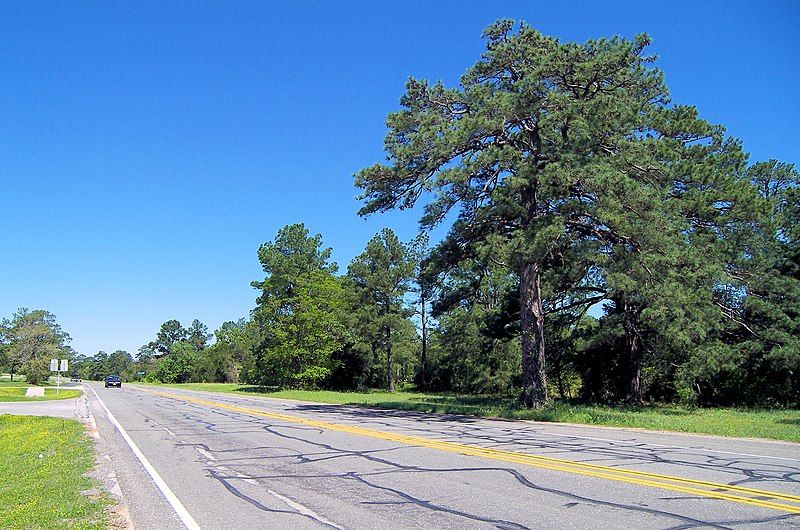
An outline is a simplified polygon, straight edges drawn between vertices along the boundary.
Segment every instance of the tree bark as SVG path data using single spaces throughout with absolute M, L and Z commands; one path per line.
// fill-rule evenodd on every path
M 539 264 L 535 262 L 524 265 L 520 272 L 521 331 L 522 363 L 522 377 L 523 381 L 522 402 L 526 407 L 539 409 L 543 407 L 547 399 L 545 366 L 544 331 L 544 316 L 541 293 Z
M 387 374 L 388 392 L 395 392 L 393 370 L 392 343 L 391 342 L 391 329 L 388 325 L 386 328 L 386 334 L 387 342 L 386 346 L 387 356 Z
M 547 400 L 545 365 L 544 316 L 541 291 L 541 262 L 534 257 L 528 257 L 522 265 L 520 271 L 520 311 L 522 363 L 522 402 L 526 407 L 539 409 L 543 407 Z M 535 182 L 522 191 L 522 204 L 525 210 L 524 230 L 537 218 L 537 194 Z M 538 144 L 538 132 L 536 140 Z
M 560 358 L 558 358 L 555 366 L 557 377 L 557 382 L 560 399 L 565 399 L 565 387 L 563 371 L 563 367 Z
M 372 340 L 371 345 L 372 357 L 369 364 L 369 378 L 367 384 L 370 385 L 374 384 L 377 385 L 379 380 L 376 371 L 376 367 L 379 361 L 378 348 L 378 340 Z
M 421 356 L 420 379 L 420 385 L 422 388 L 426 388 L 427 382 L 427 326 L 426 303 L 425 288 L 420 288 L 421 314 Z
M 624 326 L 626 334 L 626 347 L 628 364 L 626 378 L 626 403 L 630 405 L 639 406 L 643 405 L 643 401 L 641 387 L 641 348 L 640 339 L 634 328 L 634 323 L 627 319 Z

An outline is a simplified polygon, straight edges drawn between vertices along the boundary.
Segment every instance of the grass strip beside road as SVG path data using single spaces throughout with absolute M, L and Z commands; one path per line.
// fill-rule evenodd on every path
M 308 401 L 323 403 L 366 406 L 434 413 L 460 414 L 491 418 L 516 419 L 645 429 L 750 438 L 760 438 L 800 442 L 800 410 L 757 410 L 722 408 L 694 408 L 671 405 L 655 405 L 639 408 L 575 404 L 557 401 L 538 411 L 522 408 L 515 399 L 498 397 L 406 392 L 353 392 L 278 390 L 262 387 L 224 383 L 189 383 L 157 386 L 216 392 Z
M 48 528 L 105 529 L 108 523 L 104 508 L 109 502 L 101 495 L 90 498 L 80 492 L 97 487 L 93 480 L 83 475 L 94 466 L 91 440 L 85 435 L 84 426 L 76 420 L 47 417 L 0 415 L 0 460 L 3 470 L 3 480 L 0 486 L 0 528 L 24 528 L 29 529 Z
M 25 396 L 28 385 L 18 386 L 2 385 L 0 388 L 0 402 L 18 402 L 23 401 L 27 402 L 36 401 L 43 401 L 74 398 L 82 394 L 82 390 L 66 389 L 61 389 L 57 391 L 55 388 L 48 387 L 44 389 L 44 396 L 40 397 L 29 397 Z

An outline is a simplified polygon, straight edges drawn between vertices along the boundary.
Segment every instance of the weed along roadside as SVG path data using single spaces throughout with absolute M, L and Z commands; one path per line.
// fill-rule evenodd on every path
M 0 460 L 3 464 L 4 479 L 0 489 L 0 528 L 58 528 L 107 529 L 109 519 L 106 508 L 111 504 L 110 498 L 99 490 L 95 480 L 86 475 L 96 466 L 92 441 L 87 435 L 84 424 L 74 419 L 33 416 L 18 416 L 3 414 L 0 418 Z
M 50 386 L 38 387 L 17 381 L 0 383 L 0 459 L 6 472 L 6 479 L 0 487 L 0 528 L 77 528 L 86 529 L 114 527 L 119 528 L 130 527 L 125 504 L 117 489 L 101 445 L 97 430 L 82 389 L 76 387 L 56 389 Z M 43 395 L 39 397 L 25 397 L 30 393 Z

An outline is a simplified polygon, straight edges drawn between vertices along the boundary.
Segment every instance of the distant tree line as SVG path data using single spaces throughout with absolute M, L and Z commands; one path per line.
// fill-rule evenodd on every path
M 405 387 L 466 393 L 517 394 L 526 406 L 538 407 L 554 397 L 611 403 L 680 402 L 704 405 L 800 406 L 800 190 L 796 167 L 776 160 L 751 163 L 740 142 L 725 135 L 724 127 L 703 121 L 694 107 L 671 104 L 663 74 L 645 53 L 649 37 L 599 39 L 580 44 L 562 42 L 510 21 L 499 21 L 485 30 L 486 51 L 455 88 L 410 78 L 399 111 L 387 115 L 387 161 L 356 173 L 365 215 L 424 204 L 420 237 L 404 243 L 388 228 L 375 235 L 343 271 L 330 261 L 331 249 L 301 224 L 287 225 L 257 250 L 265 276 L 252 284 L 259 294 L 249 318 L 223 324 L 212 337 L 198 320 L 185 330 L 178 321 L 165 321 L 155 338 L 119 373 L 146 373 L 147 379 L 173 382 L 224 381 L 283 387 L 344 389 Z M 431 247 L 425 234 L 444 221 L 452 224 L 444 239 Z

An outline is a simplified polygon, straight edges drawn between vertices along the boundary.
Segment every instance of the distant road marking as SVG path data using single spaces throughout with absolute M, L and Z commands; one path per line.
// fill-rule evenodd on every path
M 168 502 L 186 527 L 190 530 L 201 530 L 198 524 L 143 454 L 102 400 L 92 386 L 86 385 L 91 389 L 112 423 L 120 433 L 133 452 L 155 483 Z
M 800 515 L 800 496 L 719 483 L 698 480 L 561 459 L 487 448 L 370 429 L 354 426 L 333 423 L 255 409 L 138 387 L 137 389 L 164 397 L 226 410 L 324 429 L 465 455 L 498 460 L 540 468 L 627 483 L 761 507 Z

